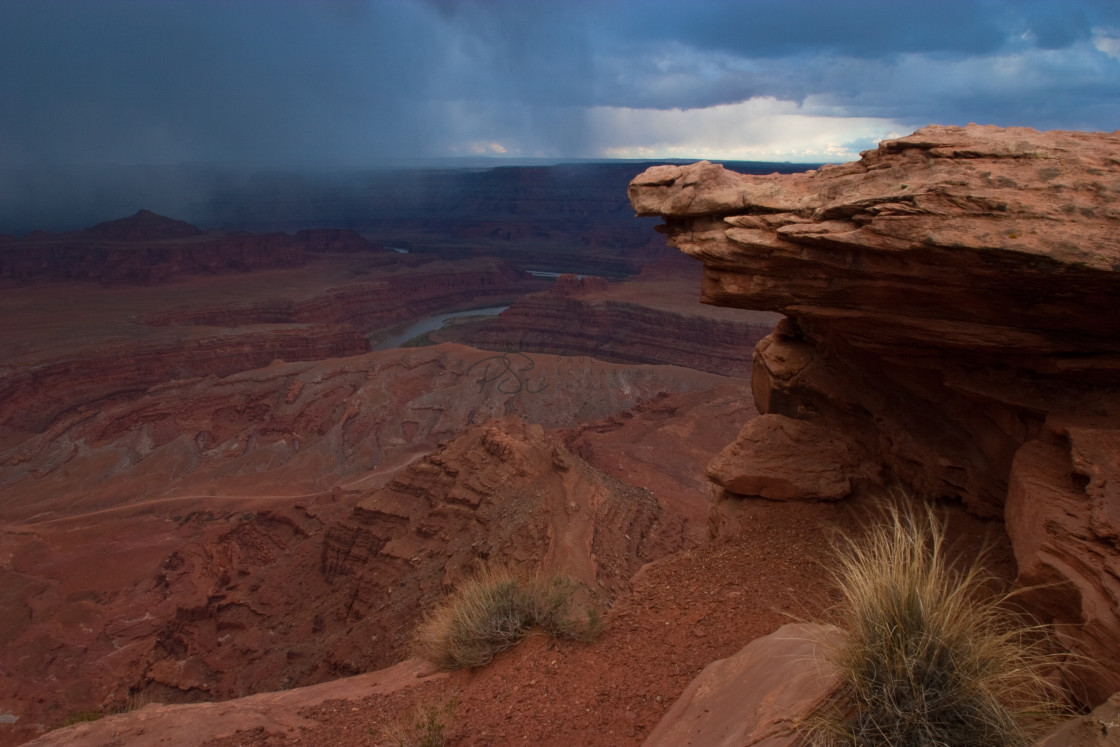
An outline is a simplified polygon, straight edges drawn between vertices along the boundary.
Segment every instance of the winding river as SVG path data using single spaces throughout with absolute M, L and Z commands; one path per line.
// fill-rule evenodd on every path
M 384 350 L 396 348 L 414 338 L 441 328 L 451 320 L 462 317 L 475 316 L 495 316 L 506 310 L 509 306 L 495 306 L 461 311 L 444 313 L 419 320 L 400 328 L 388 337 L 374 344 L 373 350 Z

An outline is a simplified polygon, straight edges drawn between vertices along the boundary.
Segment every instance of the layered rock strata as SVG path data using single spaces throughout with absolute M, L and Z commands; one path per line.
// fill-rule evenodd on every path
M 632 181 L 629 198 L 640 215 L 663 215 L 669 242 L 704 263 L 703 294 L 706 303 L 782 312 L 787 318 L 756 349 L 752 388 L 766 427 L 789 435 L 787 448 L 759 448 L 758 424 L 749 424 L 740 443 L 713 466 L 712 475 L 727 497 L 735 491 L 785 498 L 801 495 L 834 498 L 867 485 L 898 481 L 917 496 L 959 499 L 978 515 L 1006 519 L 1024 584 L 1050 584 L 1034 595 L 1035 607 L 1060 624 L 1065 641 L 1103 669 L 1082 677 L 1090 701 L 1120 688 L 1120 405 L 1120 317 L 1113 308 L 1120 293 L 1120 133 L 1044 132 L 971 126 L 928 127 L 864 153 L 859 161 L 795 175 L 743 176 L 709 163 L 651 168 Z M 818 453 L 820 480 L 777 484 L 771 477 Z
M 275 363 L 267 367 L 219 377 L 215 375 L 169 381 L 129 398 L 99 402 L 55 418 L 43 432 L 0 443 L 0 519 L 15 520 L 45 519 L 176 496 L 190 496 L 212 491 L 227 495 L 318 493 L 437 446 L 466 426 L 511 414 L 546 427 L 571 427 L 621 415 L 673 393 L 697 392 L 694 399 L 741 397 L 738 386 L 724 392 L 725 378 L 672 367 L 620 366 L 583 358 L 512 354 L 499 355 L 460 346 L 442 346 L 395 350 L 316 362 Z
M 548 281 L 532 278 L 500 260 L 480 259 L 455 263 L 433 262 L 420 267 L 381 272 L 380 276 L 364 281 L 352 281 L 306 298 L 278 298 L 212 305 L 198 304 L 141 315 L 138 321 L 155 326 L 194 325 L 233 327 L 255 324 L 347 324 L 366 333 L 464 305 L 485 305 L 507 301 L 520 295 L 548 287 Z
M 595 588 L 606 602 L 628 588 L 629 580 L 641 565 L 682 545 L 683 521 L 666 511 L 648 491 L 616 481 L 590 467 L 539 426 L 512 417 L 466 429 L 445 446 L 408 466 L 384 487 L 359 501 L 348 518 L 330 526 L 323 540 L 320 571 L 334 587 L 346 589 L 347 613 L 357 620 L 369 618 L 381 662 L 406 644 L 415 620 L 461 580 L 485 564 L 571 576 Z
M 385 268 L 369 279 L 287 290 L 293 297 L 276 297 L 277 289 L 269 289 L 269 280 L 287 285 L 297 282 L 288 274 L 275 274 L 243 287 L 232 286 L 220 294 L 203 286 L 189 304 L 160 303 L 155 309 L 129 309 L 131 295 L 115 300 L 93 299 L 69 286 L 52 286 L 49 292 L 74 301 L 48 310 L 39 297 L 42 289 L 21 287 L 10 294 L 12 312 L 40 334 L 9 335 L 0 340 L 0 351 L 6 358 L 0 366 L 0 444 L 7 430 L 37 433 L 62 414 L 77 408 L 137 394 L 170 381 L 230 374 L 269 365 L 272 361 L 307 361 L 356 355 L 370 351 L 370 338 L 379 330 L 450 308 L 506 302 L 548 285 L 548 281 L 531 278 L 496 259 L 457 263 L 433 263 L 417 268 Z M 86 299 L 111 306 L 113 313 L 102 315 L 95 309 L 81 310 Z M 190 297 L 189 289 L 177 289 L 174 298 Z M 152 304 L 152 300 L 140 294 L 136 302 Z M 330 235 L 316 240 L 329 244 Z
M 603 360 L 626 363 L 672 364 L 728 376 L 747 376 L 750 365 L 750 349 L 771 330 L 767 324 L 740 323 L 705 318 L 700 315 L 686 316 L 631 303 L 607 301 L 589 302 L 579 298 L 546 292 L 527 297 L 517 302 L 491 322 L 465 336 L 464 343 L 487 349 L 540 352 L 570 355 L 592 355 Z
M 721 309 L 708 309 L 695 303 L 695 268 L 669 261 L 653 265 L 636 278 L 622 283 L 609 284 L 601 278 L 561 275 L 552 289 L 525 296 L 494 318 L 479 325 L 432 335 L 434 339 L 451 339 L 485 349 L 544 352 L 567 355 L 588 355 L 613 362 L 679 365 L 727 376 L 748 377 L 753 347 L 771 331 L 778 315 L 758 313 L 737 318 Z
M 9 429 L 25 433 L 39 433 L 64 413 L 78 408 L 103 407 L 111 400 L 136 396 L 154 385 L 211 376 L 220 377 L 269 365 L 273 361 L 299 361 L 351 356 L 370 351 L 368 339 L 349 326 L 312 324 L 246 328 L 143 342 L 119 340 L 42 364 L 0 371 L 0 435 Z

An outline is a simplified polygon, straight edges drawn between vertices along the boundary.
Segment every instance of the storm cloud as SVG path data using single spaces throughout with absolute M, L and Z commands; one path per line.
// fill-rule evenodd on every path
M 903 134 L 928 123 L 1021 125 L 1041 128 L 1116 129 L 1120 120 L 1120 3 L 1088 0 L 945 0 L 922 2 L 807 0 L 385 0 L 320 2 L 285 0 L 4 0 L 0 10 L 0 164 L 258 164 L 374 166 L 382 161 L 481 154 L 510 157 L 714 157 L 812 161 L 845 160 L 882 137 Z

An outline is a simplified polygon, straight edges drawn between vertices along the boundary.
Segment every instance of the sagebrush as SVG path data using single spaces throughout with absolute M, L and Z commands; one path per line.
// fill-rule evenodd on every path
M 1008 593 L 994 593 L 995 584 L 978 562 L 956 569 L 947 557 L 944 528 L 931 511 L 888 509 L 883 521 L 858 540 L 842 538 L 835 573 L 842 599 L 837 616 L 842 629 L 841 642 L 827 653 L 840 678 L 840 686 L 810 722 L 808 731 L 815 744 L 873 747 L 1005 747 L 1025 745 L 1061 711 L 1062 696 L 1052 679 L 1058 661 L 1049 648 L 1046 631 L 1011 612 Z
M 601 626 L 596 596 L 588 587 L 568 577 L 521 576 L 506 570 L 486 569 L 461 584 L 452 594 L 422 622 L 416 636 L 418 653 L 446 669 L 477 667 L 486 664 L 499 652 L 514 646 L 532 631 L 539 630 L 556 639 L 590 641 L 600 632 Z

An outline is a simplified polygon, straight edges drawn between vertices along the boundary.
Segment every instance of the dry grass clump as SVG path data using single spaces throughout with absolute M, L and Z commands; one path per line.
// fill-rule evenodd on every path
M 838 618 L 843 629 L 841 643 L 828 654 L 841 678 L 841 685 L 809 725 L 810 736 L 817 744 L 906 747 L 1008 747 L 1029 744 L 1033 736 L 1059 713 L 1060 694 L 1051 679 L 1057 659 L 1048 650 L 1043 628 L 1026 625 L 1007 608 L 1008 594 L 993 594 L 991 579 L 976 563 L 962 570 L 954 569 L 946 556 L 943 526 L 929 510 L 922 512 L 888 510 L 886 520 L 860 541 L 844 538 L 836 575 L 842 595 Z
M 443 747 L 447 744 L 449 731 L 458 702 L 457 698 L 452 697 L 444 701 L 429 699 L 419 702 L 407 713 L 392 719 L 377 727 L 370 727 L 370 736 L 376 744 L 394 747 Z
M 496 653 L 511 648 L 532 631 L 539 630 L 559 640 L 591 641 L 601 630 L 599 615 L 595 607 L 595 595 L 589 588 L 567 577 L 522 577 L 507 571 L 486 569 L 462 584 L 424 620 L 417 633 L 418 654 L 446 669 L 476 667 L 488 663 Z

